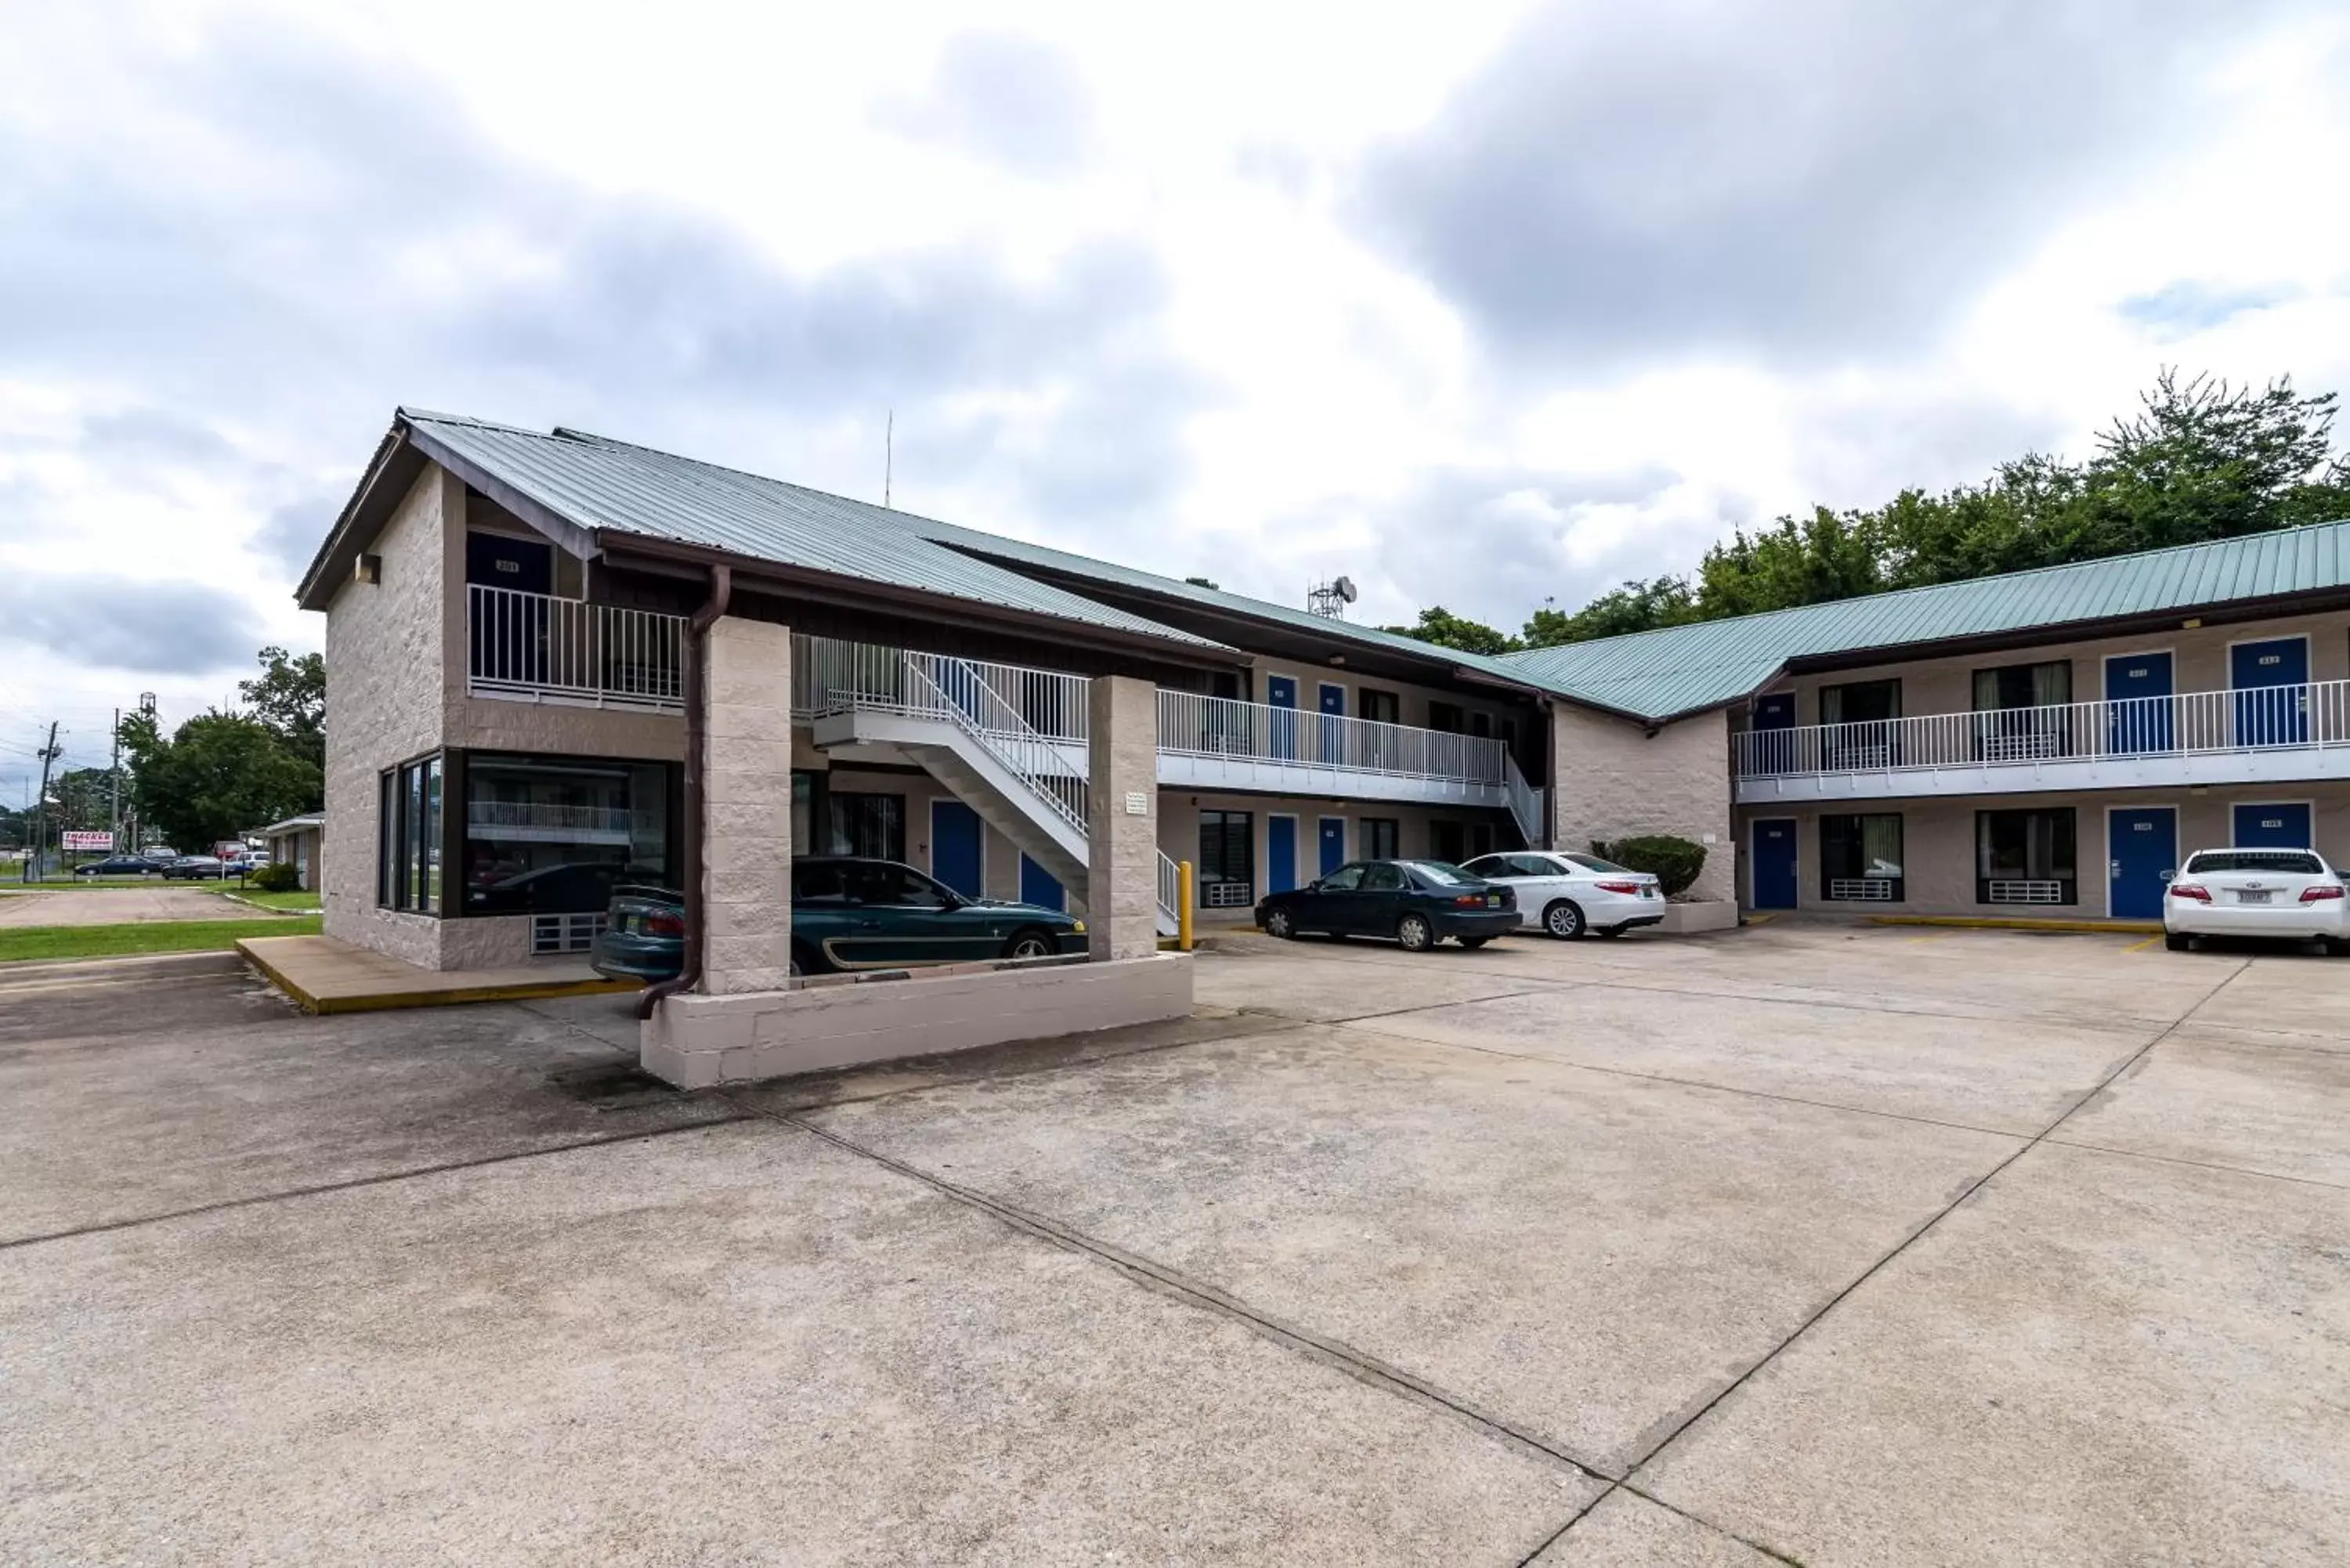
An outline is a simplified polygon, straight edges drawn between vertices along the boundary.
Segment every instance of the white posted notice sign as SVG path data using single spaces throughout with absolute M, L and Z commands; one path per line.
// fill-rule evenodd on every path
M 109 831 L 92 831 L 68 830 L 62 834 L 62 848 L 68 853 L 109 852 L 114 848 L 114 835 Z

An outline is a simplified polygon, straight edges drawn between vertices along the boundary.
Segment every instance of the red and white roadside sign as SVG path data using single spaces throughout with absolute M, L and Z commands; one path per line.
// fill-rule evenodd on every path
M 114 835 L 108 831 L 67 830 L 62 835 L 62 849 L 68 853 L 110 853 L 114 846 Z

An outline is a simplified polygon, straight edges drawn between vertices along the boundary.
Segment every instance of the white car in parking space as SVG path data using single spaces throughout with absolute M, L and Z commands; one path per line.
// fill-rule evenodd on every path
M 2215 936 L 2321 941 L 2332 954 L 2350 953 L 2350 898 L 2339 876 L 2315 851 L 2303 849 L 2243 848 L 2199 851 L 2190 857 L 2168 887 L 2163 903 L 2166 946 L 2170 950 L 2188 950 L 2196 937 Z
M 1515 893 L 1522 923 L 1562 939 L 1576 939 L 1591 933 L 1607 937 L 1662 922 L 1666 900 L 1658 878 L 1588 855 L 1532 850 L 1485 855 L 1467 862 L 1461 869 L 1485 879 L 1510 885 Z

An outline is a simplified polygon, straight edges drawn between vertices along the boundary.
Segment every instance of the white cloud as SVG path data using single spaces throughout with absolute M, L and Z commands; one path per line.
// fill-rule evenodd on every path
M 182 711 L 229 695 L 238 673 L 219 638 L 113 638 L 103 668 L 61 614 L 94 615 L 81 581 L 130 576 L 215 592 L 213 627 L 315 647 L 318 630 L 287 603 L 291 576 L 400 401 L 645 440 L 855 494 L 878 493 L 882 418 L 897 410 L 899 499 L 936 514 L 1293 601 L 1313 577 L 1352 573 L 1379 621 L 1431 602 L 1511 626 L 1547 597 L 1569 606 L 1621 577 L 1684 568 L 1731 527 L 1970 478 L 2029 444 L 2076 451 L 2166 363 L 2320 389 L 2350 385 L 2350 213 L 2325 197 L 2350 160 L 2350 26 L 2333 7 L 2269 0 L 2191 39 L 2126 0 L 2018 12 L 2048 51 L 2026 70 L 1978 29 L 1825 0 L 1764 16 L 1722 0 L 1645 7 L 1469 0 L 1441 7 L 1196 5 L 1177 25 L 1075 1 L 992 8 L 983 29 L 961 6 L 748 8 L 717 0 L 545 8 L 481 0 L 339 5 L 161 0 L 13 15 L 11 88 L 0 109 L 0 569 L 56 590 L 39 615 L 0 607 L 0 652 L 21 674 L 0 727 L 0 793 L 27 712 L 102 713 L 151 688 Z M 2077 100 L 1992 115 L 2085 36 L 2100 63 Z M 1765 70 L 1796 39 L 1841 66 Z

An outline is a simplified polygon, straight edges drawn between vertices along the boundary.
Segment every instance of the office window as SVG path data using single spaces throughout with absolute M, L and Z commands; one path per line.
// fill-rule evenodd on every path
M 1466 727 L 1463 709 L 1457 704 L 1432 701 L 1429 706 L 1429 728 L 1440 732 L 1456 733 L 1463 732 Z
M 1366 689 L 1359 691 L 1357 698 L 1358 717 L 1367 721 L 1390 723 L 1399 722 L 1399 698 L 1393 692 Z
M 1199 842 L 1198 885 L 1201 908 L 1243 908 L 1253 902 L 1253 813 L 1234 811 L 1203 810 L 1199 814 Z
M 676 890 L 684 874 L 672 854 L 671 806 L 681 785 L 681 771 L 670 763 L 468 753 L 464 766 L 463 912 L 470 915 L 586 915 L 604 911 L 616 884 L 640 883 Z
M 1978 901 L 1986 904 L 2074 904 L 2077 900 L 2075 812 L 2071 808 L 1983 811 L 1977 813 Z
M 1430 856 L 1433 859 L 1456 865 L 1468 858 L 1468 837 L 1465 825 L 1453 821 L 1432 820 L 1430 824 Z
M 429 914 L 442 914 L 442 758 L 437 755 L 399 766 L 380 775 L 378 903 L 382 907 Z
M 1399 832 L 1397 819 L 1366 818 L 1360 822 L 1360 841 L 1365 859 L 1395 859 L 1399 854 Z
M 1819 822 L 1824 896 L 1828 899 L 1845 901 L 1900 901 L 1903 898 L 1903 819 L 1899 814 L 1836 814 L 1822 815 Z
M 1864 768 L 1893 765 L 1900 760 L 1899 728 L 1894 722 L 1901 716 L 1900 684 L 1898 679 L 1824 686 L 1820 691 L 1821 722 L 1833 727 L 1823 739 L 1822 754 L 1830 768 Z
M 905 857 L 905 797 L 898 794 L 832 791 L 828 795 L 827 809 L 828 829 L 824 853 L 903 861 Z
M 2070 754 L 2072 667 L 2067 659 L 1977 670 L 1973 674 L 1973 704 L 1977 713 L 1975 728 L 1979 754 L 1989 760 L 2016 760 Z
M 1894 679 L 1823 686 L 1820 691 L 1821 721 L 1825 725 L 1876 723 L 1901 717 L 1900 680 Z

